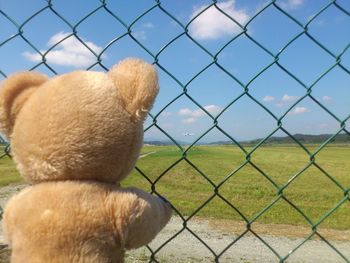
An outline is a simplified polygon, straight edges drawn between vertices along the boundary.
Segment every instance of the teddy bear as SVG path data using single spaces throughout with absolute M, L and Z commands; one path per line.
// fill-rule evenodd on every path
M 13 158 L 21 175 L 30 185 L 9 200 L 4 210 L 3 222 L 4 234 L 12 251 L 11 263 L 117 263 L 124 262 L 125 250 L 138 248 L 149 243 L 168 222 L 172 212 L 171 206 L 164 198 L 152 195 L 136 188 L 122 188 L 119 183 L 130 173 L 138 159 L 143 142 L 143 123 L 154 102 L 159 89 L 157 74 L 153 66 L 139 59 L 129 58 L 112 67 L 107 73 L 90 71 L 75 71 L 51 78 L 37 72 L 25 72 L 17 73 L 4 80 L 0 92 L 0 130 L 10 139 Z

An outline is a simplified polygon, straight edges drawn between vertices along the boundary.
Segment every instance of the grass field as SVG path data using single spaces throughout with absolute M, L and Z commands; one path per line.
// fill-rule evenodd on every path
M 344 198 L 344 192 L 320 171 L 316 167 L 311 166 L 290 184 L 283 192 L 284 196 L 306 214 L 313 223 L 317 222 Z M 155 188 L 158 193 L 166 197 L 182 215 L 190 215 L 214 194 L 214 187 L 187 162 L 183 160 L 173 167 L 156 183 Z M 249 220 L 253 219 L 262 209 L 270 204 L 278 195 L 277 188 L 248 163 L 223 184 L 219 189 L 219 194 L 237 208 Z M 261 147 L 251 155 L 251 161 L 264 172 L 280 187 L 286 184 L 290 178 L 304 168 L 309 163 L 309 156 L 298 147 L 277 145 Z M 219 184 L 225 177 L 240 166 L 245 160 L 245 156 L 239 148 L 232 146 L 197 146 L 188 151 L 187 158 L 191 162 L 215 184 Z M 145 146 L 142 151 L 143 156 L 138 162 L 137 166 L 153 182 L 175 162 L 182 158 L 181 152 L 174 146 Z M 316 155 L 316 163 L 331 175 L 346 189 L 350 189 L 350 146 L 327 146 L 327 147 Z M 280 199 L 266 212 L 258 218 L 256 222 L 301 225 L 307 225 L 307 221 L 285 200 Z M 241 216 L 225 202 L 216 196 L 195 216 L 238 220 L 242 220 Z M 350 229 L 350 201 L 348 200 L 321 223 L 320 227 L 348 230 Z M 0 160 L 0 186 L 21 181 L 10 158 L 6 157 Z M 150 183 L 135 169 L 130 176 L 123 182 L 124 186 L 134 185 L 150 192 Z M 317 148 L 313 145 L 307 145 L 310 151 Z
M 13 161 L 6 155 L 1 158 L 0 159 L 0 187 L 3 186 L 13 183 L 21 182 L 22 180 L 15 168 Z M 1 144 L 0 147 L 0 156 L 2 156 L 4 152 L 4 148 Z

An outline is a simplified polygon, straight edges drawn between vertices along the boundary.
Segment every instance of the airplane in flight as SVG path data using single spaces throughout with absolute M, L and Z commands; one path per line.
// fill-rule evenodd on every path
M 185 136 L 194 136 L 194 133 L 190 133 L 186 132 L 182 134 Z

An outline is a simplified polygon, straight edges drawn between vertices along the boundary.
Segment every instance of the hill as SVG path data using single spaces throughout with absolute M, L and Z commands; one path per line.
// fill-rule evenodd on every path
M 309 135 L 307 134 L 294 134 L 293 136 L 299 141 L 304 144 L 319 144 L 324 142 L 330 138 L 332 134 Z M 288 136 L 284 136 L 280 137 L 278 136 L 273 136 L 266 141 L 265 144 L 290 144 L 295 143 L 293 139 Z M 350 144 L 350 136 L 347 134 L 338 134 L 330 143 L 345 144 Z M 144 144 L 161 146 L 165 146 L 176 145 L 172 141 L 168 140 L 167 141 L 153 140 L 144 140 Z M 214 141 L 212 142 L 204 143 L 200 143 L 196 145 L 225 145 L 232 144 L 232 141 Z M 239 141 L 240 143 L 245 144 L 250 144 L 254 145 L 260 142 L 264 138 L 258 138 L 258 139 L 243 141 Z M 187 145 L 192 143 L 181 141 L 176 141 L 181 145 Z
M 293 134 L 294 138 L 304 144 L 319 144 L 324 142 L 329 139 L 332 135 L 332 134 L 309 135 L 305 134 Z M 286 144 L 295 143 L 293 139 L 291 137 L 287 136 L 282 136 L 284 137 L 272 137 L 267 140 L 266 143 L 273 144 Z M 346 134 L 339 134 L 330 142 L 332 143 L 345 144 L 350 144 L 350 136 Z M 243 142 L 243 143 L 256 144 L 262 140 L 261 138 L 257 139 Z
M 169 140 L 159 141 L 161 140 L 147 140 L 147 139 L 144 141 L 144 145 L 148 145 L 163 146 L 171 146 L 176 144 L 173 141 Z M 190 144 L 188 142 L 184 142 L 182 141 L 176 140 L 179 145 L 186 145 Z

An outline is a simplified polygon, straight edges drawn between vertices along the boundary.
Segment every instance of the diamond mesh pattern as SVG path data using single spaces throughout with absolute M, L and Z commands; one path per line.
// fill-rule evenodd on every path
M 183 221 L 182 229 L 155 250 L 150 249 L 150 262 L 158 262 L 156 255 L 163 247 L 167 245 L 183 231 L 187 230 L 212 253 L 215 262 L 219 262 L 223 254 L 243 237 L 249 233 L 254 235 L 258 239 L 275 255 L 277 261 L 284 262 L 297 250 L 311 238 L 318 237 L 346 262 L 350 262 L 348 258 L 318 231 L 318 226 L 335 212 L 340 206 L 349 201 L 349 190 L 317 163 L 317 156 L 340 132 L 350 135 L 350 131 L 346 124 L 350 118 L 350 114 L 342 119 L 329 109 L 313 95 L 313 89 L 316 84 L 331 72 L 336 69 L 350 76 L 350 69 L 342 62 L 342 58 L 349 52 L 350 42 L 339 53 L 335 53 L 313 35 L 309 29 L 313 27 L 313 21 L 329 9 L 334 8 L 343 15 L 350 17 L 350 13 L 340 2 L 335 0 L 327 2 L 304 24 L 283 8 L 280 1 L 271 0 L 259 10 L 243 25 L 221 9 L 217 2 L 213 0 L 204 9 L 185 24 L 179 21 L 161 0 L 155 0 L 151 6 L 142 12 L 132 21 L 126 21 L 110 7 L 110 2 L 106 0 L 96 1 L 96 7 L 73 24 L 57 6 L 55 0 L 46 0 L 40 9 L 36 11 L 21 23 L 0 9 L 0 21 L 4 21 L 12 26 L 14 33 L 4 38 L 0 38 L 0 49 L 16 41 L 23 41 L 39 55 L 41 59 L 28 70 L 40 69 L 44 68 L 53 74 L 58 74 L 54 66 L 49 63 L 47 57 L 59 44 L 71 37 L 75 37 L 95 57 L 94 62 L 85 69 L 90 70 L 97 66 L 107 71 L 109 67 L 105 64 L 104 57 L 105 52 L 118 44 L 125 38 L 131 38 L 134 43 L 152 58 L 153 62 L 163 74 L 174 80 L 181 90 L 180 94 L 171 99 L 160 111 L 150 116 L 151 122 L 144 131 L 156 128 L 174 143 L 182 153 L 178 159 L 153 180 L 141 169 L 136 167 L 136 171 L 147 180 L 153 193 L 157 194 L 157 182 L 179 163 L 185 162 L 196 171 L 211 188 L 211 192 L 208 199 L 204 202 L 189 216 L 185 216 L 173 205 L 174 210 Z M 304 240 L 287 254 L 282 254 L 274 249 L 266 240 L 252 229 L 253 224 L 280 200 L 287 203 L 308 222 L 311 232 Z M 187 225 L 189 221 L 214 198 L 219 198 L 240 215 L 246 226 L 246 230 L 238 236 L 218 254 Z M 330 179 L 335 186 L 343 193 L 343 198 L 316 222 L 312 220 L 291 200 L 285 194 L 285 190 L 311 166 Z M 282 186 L 278 184 L 254 162 L 253 153 L 278 131 L 282 131 L 290 137 L 308 156 L 309 161 L 300 171 L 296 173 Z M 212 130 L 218 130 L 228 138 L 240 149 L 245 157 L 241 165 L 230 173 L 218 183 L 214 181 L 192 162 L 187 155 L 190 149 Z M 255 145 L 252 149 L 248 150 L 236 139 L 221 126 L 220 117 L 232 106 L 243 98 L 247 98 L 273 119 L 276 123 L 276 127 L 263 139 Z M 252 167 L 271 184 L 275 191 L 275 195 L 272 201 L 252 218 L 245 216 L 243 212 L 220 193 L 221 187 L 247 165 Z M 339 124 L 338 130 L 315 150 L 311 151 L 285 128 L 284 122 L 287 115 L 293 108 L 305 99 L 309 99 L 315 103 L 332 119 Z M 188 146 L 184 147 L 179 143 L 157 123 L 160 114 L 176 102 L 183 98 L 188 99 L 201 109 L 211 120 L 211 125 Z M 280 117 L 275 114 L 258 100 L 250 89 L 251 84 L 260 76 L 273 66 L 278 68 L 287 75 L 298 83 L 304 92 Z M 241 92 L 224 107 L 218 115 L 214 116 L 188 92 L 189 85 L 211 67 L 217 67 L 236 85 L 241 86 Z M 320 51 L 331 59 L 332 63 L 310 83 L 306 83 L 282 62 L 281 58 L 289 47 L 302 37 L 315 44 Z M 203 12 L 213 7 L 235 23 L 241 29 L 232 38 L 214 52 L 207 48 L 192 36 L 189 29 L 192 24 Z M 248 38 L 256 48 L 270 58 L 270 62 L 254 74 L 246 83 L 233 73 L 220 61 L 219 55 L 234 42 L 243 37 Z M 295 26 L 299 31 L 276 53 L 256 38 L 248 29 L 248 25 L 255 22 L 261 15 L 272 9 L 277 12 Z M 209 62 L 198 70 L 189 80 L 184 82 L 178 74 L 173 73 L 162 61 L 162 56 L 168 52 L 173 43 L 181 38 L 185 38 L 206 56 Z M 139 22 L 150 13 L 157 11 L 182 29 L 174 36 L 163 43 L 162 47 L 155 51 L 152 50 L 136 36 L 135 28 Z M 32 21 L 43 13 L 48 14 L 64 24 L 69 30 L 69 34 L 58 42 L 53 44 L 45 51 L 41 51 L 26 33 Z M 93 18 L 96 13 L 101 11 L 118 25 L 118 35 L 112 37 L 99 53 L 86 43 L 79 33 L 83 24 Z M 0 156 L 1 159 L 6 155 L 10 156 L 10 145 L 7 144 Z M 5 68 L 0 68 L 0 75 L 6 78 Z M 0 142 L 6 143 L 5 139 L 0 137 Z

